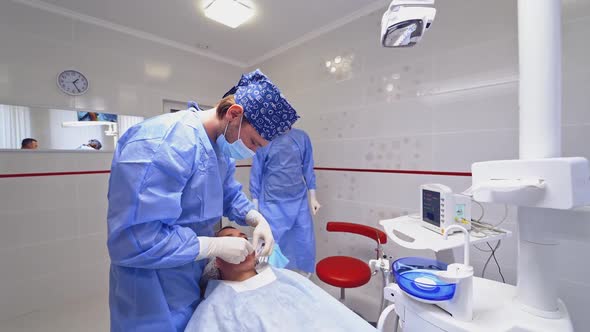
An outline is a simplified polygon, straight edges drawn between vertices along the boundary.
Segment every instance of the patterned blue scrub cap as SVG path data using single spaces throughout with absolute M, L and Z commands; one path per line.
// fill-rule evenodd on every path
M 269 141 L 287 132 L 299 117 L 294 109 L 281 93 L 277 86 L 274 85 L 267 76 L 258 69 L 250 73 L 242 75 L 241 79 L 235 89 L 234 97 L 237 104 L 241 105 L 244 109 L 244 115 L 246 118 L 263 138 Z

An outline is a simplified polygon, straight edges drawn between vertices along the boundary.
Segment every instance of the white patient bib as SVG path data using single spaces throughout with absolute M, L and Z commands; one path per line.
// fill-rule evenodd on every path
M 271 283 L 277 279 L 272 269 L 268 265 L 259 270 L 258 274 L 244 281 L 223 281 L 221 282 L 232 287 L 238 293 L 246 291 L 254 290 L 267 285 Z

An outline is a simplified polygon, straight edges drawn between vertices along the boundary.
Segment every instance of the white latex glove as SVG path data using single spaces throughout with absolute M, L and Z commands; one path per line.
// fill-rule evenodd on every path
M 255 208 L 255 210 L 259 211 L 259 204 L 258 199 L 253 199 L 252 202 L 254 204 Z
M 197 258 L 197 260 L 208 258 L 218 257 L 231 264 L 237 264 L 243 262 L 249 254 L 250 254 L 254 251 L 252 246 L 246 239 L 238 237 L 198 237 L 200 246 L 200 252 Z
M 321 207 L 320 203 L 317 200 L 316 196 L 316 192 L 314 189 L 310 189 L 312 190 L 309 190 L 310 196 L 310 202 L 313 215 L 317 215 L 316 214 Z
M 270 227 L 268 223 L 262 214 L 255 210 L 250 210 L 246 216 L 245 220 L 248 225 L 254 227 L 253 238 L 253 246 L 257 251 L 259 247 L 264 241 L 264 247 L 257 256 L 269 256 L 272 252 L 274 245 L 274 238 Z

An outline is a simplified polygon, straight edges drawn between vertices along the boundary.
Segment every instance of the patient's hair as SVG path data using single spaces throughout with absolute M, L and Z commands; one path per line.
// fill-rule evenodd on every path
M 228 229 L 236 229 L 235 227 L 231 226 L 226 226 L 222 228 L 216 232 L 215 233 L 215 237 L 219 237 L 219 235 L 223 230 Z

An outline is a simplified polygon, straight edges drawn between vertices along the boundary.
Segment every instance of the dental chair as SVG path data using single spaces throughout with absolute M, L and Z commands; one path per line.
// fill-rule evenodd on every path
M 371 260 L 370 265 L 359 259 L 347 256 L 332 256 L 323 259 L 316 264 L 316 274 L 321 281 L 341 289 L 340 296 L 340 301 L 344 303 L 345 297 L 345 290 L 348 288 L 354 288 L 362 286 L 366 284 L 370 281 L 371 276 L 376 274 L 380 270 L 383 272 L 384 284 L 388 278 L 389 272 L 389 262 L 383 253 L 381 245 L 387 243 L 387 237 L 384 232 L 372 227 L 364 225 L 352 223 L 331 221 L 327 223 L 327 232 L 339 232 L 350 233 L 365 236 L 375 241 L 377 245 L 376 252 L 376 260 Z M 380 310 L 384 307 L 382 302 Z

